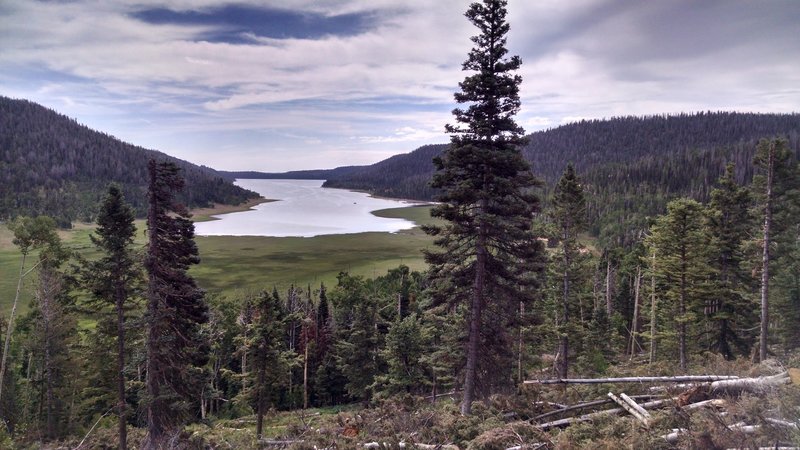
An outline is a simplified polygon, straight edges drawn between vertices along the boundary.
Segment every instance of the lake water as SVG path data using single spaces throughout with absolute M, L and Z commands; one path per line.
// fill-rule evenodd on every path
M 336 189 L 322 188 L 323 180 L 263 180 L 241 179 L 236 181 L 237 185 L 256 192 L 268 199 L 279 200 L 257 205 L 253 210 L 216 216 L 219 220 L 195 223 L 196 236 L 265 236 L 286 237 L 290 236 L 309 237 L 321 235 L 369 232 L 394 232 L 415 227 L 415 223 L 402 219 L 380 218 L 370 213 L 376 210 L 409 206 L 413 202 L 374 198 L 365 193 Z

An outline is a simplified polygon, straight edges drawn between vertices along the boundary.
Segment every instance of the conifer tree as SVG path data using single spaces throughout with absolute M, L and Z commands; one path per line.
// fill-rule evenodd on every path
M 423 352 L 427 339 L 423 328 L 414 314 L 403 318 L 398 318 L 392 325 L 386 337 L 385 345 L 380 352 L 387 365 L 386 372 L 376 377 L 375 390 L 388 394 L 395 394 L 399 392 L 412 393 L 420 393 L 421 389 L 425 384 L 425 375 L 422 362 Z
M 472 38 L 474 45 L 463 65 L 463 70 L 472 72 L 461 83 L 454 100 L 468 107 L 453 110 L 457 125 L 447 125 L 446 130 L 451 136 L 451 144 L 441 157 L 433 160 L 437 170 L 431 186 L 443 190 L 431 214 L 448 222 L 443 226 L 428 226 L 425 231 L 436 237 L 435 243 L 441 249 L 427 252 L 426 259 L 431 265 L 430 273 L 437 286 L 434 296 L 442 302 L 468 305 L 468 338 L 464 376 L 464 394 L 461 409 L 463 414 L 468 415 L 477 390 L 486 395 L 494 383 L 508 383 L 512 377 L 497 370 L 502 364 L 489 368 L 479 358 L 507 354 L 511 344 L 504 321 L 515 321 L 519 300 L 530 300 L 532 280 L 528 275 L 537 268 L 542 249 L 530 231 L 532 217 L 538 206 L 537 197 L 529 190 L 537 183 L 520 152 L 520 146 L 524 143 L 523 130 L 513 119 L 520 107 L 519 88 L 521 77 L 512 73 L 522 65 L 518 56 L 507 56 L 506 38 L 509 28 L 505 0 L 486 0 L 469 6 L 466 16 L 481 32 Z M 479 373 L 498 376 L 495 380 L 479 380 Z M 496 326 L 497 333 L 485 331 L 489 325 Z M 491 310 L 492 322 L 486 321 L 487 308 Z
M 133 210 L 124 200 L 122 192 L 118 186 L 111 185 L 98 213 L 96 235 L 90 236 L 92 242 L 102 253 L 101 259 L 86 263 L 82 271 L 83 281 L 103 309 L 111 305 L 115 313 L 113 319 L 105 316 L 101 321 L 115 322 L 115 326 L 99 326 L 100 330 L 113 330 L 117 345 L 116 358 L 116 384 L 119 438 L 119 448 L 124 450 L 127 446 L 125 387 L 125 358 L 126 352 L 125 343 L 126 311 L 130 309 L 131 296 L 141 275 L 133 248 L 136 231 Z M 110 361 L 104 361 L 105 364 L 111 365 Z
M 710 347 L 728 359 L 732 359 L 736 354 L 744 355 L 748 354 L 753 343 L 753 334 L 749 331 L 756 323 L 754 305 L 750 298 L 749 291 L 753 286 L 753 279 L 742 266 L 744 258 L 743 245 L 749 236 L 753 222 L 749 209 L 751 200 L 749 191 L 735 182 L 735 167 L 732 163 L 727 165 L 724 175 L 720 178 L 717 189 L 712 190 L 708 213 L 708 223 L 712 240 L 713 264 L 718 273 L 714 287 L 715 295 L 705 307 L 704 313 L 717 323 L 716 337 Z
M 378 362 L 378 354 L 380 346 L 380 337 L 377 329 L 380 318 L 375 298 L 368 293 L 363 277 L 341 273 L 338 277 L 338 285 L 332 293 L 331 299 L 336 308 L 337 314 L 334 350 L 338 369 L 347 381 L 345 387 L 351 398 L 366 401 L 370 400 L 374 380 L 379 371 Z
M 36 394 L 30 398 L 35 399 L 37 426 L 46 440 L 51 440 L 65 436 L 71 427 L 70 399 L 78 390 L 76 384 L 79 380 L 75 349 L 78 345 L 77 321 L 73 313 L 73 299 L 69 296 L 72 280 L 59 270 L 59 266 L 67 259 L 67 253 L 59 250 L 58 255 L 42 258 L 39 266 L 29 318 L 30 322 L 27 337 L 27 350 L 31 357 L 28 362 L 33 378 L 29 385 Z
M 710 237 L 704 221 L 705 210 L 702 204 L 690 199 L 678 199 L 669 203 L 667 213 L 657 219 L 648 238 L 649 243 L 654 249 L 658 258 L 656 269 L 666 291 L 658 297 L 668 299 L 671 309 L 669 315 L 674 318 L 678 340 L 679 365 L 681 370 L 685 372 L 687 365 L 689 327 L 698 320 L 703 303 L 708 296 L 709 290 L 708 281 L 713 270 L 710 265 L 709 243 Z
M 585 221 L 585 202 L 583 190 L 572 164 L 568 164 L 562 177 L 556 187 L 554 194 L 552 215 L 558 227 L 558 237 L 562 245 L 562 312 L 558 354 L 560 355 L 559 374 L 560 378 L 566 378 L 568 374 L 569 356 L 569 333 L 571 301 L 571 281 L 574 277 L 574 265 L 579 254 L 578 234 L 582 231 Z
M 761 233 L 762 238 L 761 283 L 761 313 L 759 355 L 761 360 L 766 359 L 768 354 L 770 319 L 770 284 L 774 276 L 774 268 L 789 269 L 797 265 L 792 263 L 772 266 L 773 260 L 790 255 L 792 250 L 797 244 L 797 216 L 800 212 L 800 170 L 788 147 L 787 141 L 781 139 L 762 139 L 758 145 L 754 161 L 758 174 L 753 180 L 757 194 L 759 212 L 763 218 Z M 797 324 L 790 324 L 791 328 Z
M 192 378 L 192 367 L 205 365 L 207 358 L 207 345 L 200 339 L 199 325 L 208 321 L 208 311 L 203 292 L 187 272 L 190 266 L 199 262 L 198 251 L 194 239 L 194 228 L 186 207 L 175 201 L 175 194 L 183 188 L 184 181 L 174 163 L 150 160 L 148 167 L 149 174 L 148 243 L 145 265 L 148 275 L 147 308 L 146 314 L 147 328 L 147 434 L 143 449 L 163 449 L 189 414 L 188 405 L 198 397 L 196 389 L 203 385 Z
M 249 343 L 255 362 L 255 370 L 251 372 L 256 376 L 251 384 L 255 392 L 252 396 L 257 418 L 256 437 L 261 440 L 263 429 L 263 420 L 266 409 L 269 405 L 277 405 L 281 388 L 286 384 L 282 382 L 289 367 L 288 358 L 295 356 L 293 352 L 287 351 L 284 338 L 286 327 L 286 313 L 278 297 L 262 291 L 255 306 L 256 316 L 254 321 L 253 338 Z

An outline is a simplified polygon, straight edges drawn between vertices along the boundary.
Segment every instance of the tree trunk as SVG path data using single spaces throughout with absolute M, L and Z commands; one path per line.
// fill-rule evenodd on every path
M 118 367 L 118 375 L 117 386 L 118 390 L 119 450 L 127 450 L 127 445 L 126 412 L 124 364 L 125 364 L 124 351 L 125 347 L 124 342 L 125 338 L 124 323 L 124 307 L 125 295 L 122 286 L 117 286 L 116 291 L 117 327 L 118 355 L 117 361 Z
M 765 212 L 763 235 L 763 252 L 761 282 L 761 314 L 759 355 L 760 361 L 764 361 L 767 357 L 767 352 L 769 317 L 769 306 L 768 298 L 769 290 L 770 234 L 772 218 L 772 195 L 774 172 L 775 145 L 773 141 L 769 148 L 767 178 L 767 186 Z
M 631 342 L 630 355 L 632 359 L 635 354 L 637 346 L 639 346 L 638 340 L 639 326 L 639 300 L 641 276 L 641 267 L 637 265 L 637 272 L 635 282 L 634 305 L 634 310 L 631 329 Z
M 485 281 L 487 257 L 485 223 L 479 223 L 479 233 L 476 245 L 475 280 L 474 278 L 473 292 L 470 309 L 470 323 L 464 386 L 464 393 L 461 408 L 462 415 L 470 415 L 476 384 L 478 351 L 480 344 L 481 317 L 484 298 Z M 481 217 L 488 208 L 488 201 L 484 199 L 481 202 L 480 212 Z
M 651 288 L 651 296 L 650 329 L 650 354 L 649 363 L 651 364 L 655 361 L 657 348 L 656 335 L 656 291 L 655 286 L 656 255 L 654 251 L 652 259 Z
M 304 360 L 303 383 L 303 409 L 308 409 L 308 362 L 309 358 L 308 351 L 308 334 L 306 329 L 306 341 L 304 351 Z
M 565 267 L 563 275 L 562 321 L 563 328 L 560 330 L 559 347 L 558 354 L 562 356 L 559 366 L 559 377 L 564 378 L 568 377 L 569 353 L 569 341 L 566 327 L 569 325 L 569 293 L 570 289 L 569 276 L 569 258 L 567 254 L 567 250 L 565 247 L 565 255 L 564 259 Z
M 518 354 L 518 382 L 521 382 L 523 379 L 523 370 L 522 366 L 523 352 L 523 324 L 524 314 L 525 310 L 523 302 L 520 302 L 520 320 L 519 331 Z
M 146 406 L 147 414 L 147 433 L 142 448 L 146 450 L 159 450 L 166 447 L 167 432 L 161 419 L 163 402 L 160 398 L 160 380 L 158 375 L 159 369 L 155 356 L 158 350 L 161 327 L 160 321 L 162 314 L 159 294 L 156 286 L 157 280 L 151 272 L 148 277 L 147 316 L 148 325 L 146 347 L 146 373 L 145 378 L 147 395 L 149 399 Z M 149 204 L 147 221 L 148 227 L 148 250 L 150 257 L 156 260 L 160 258 L 159 252 L 158 239 L 160 231 L 156 225 L 158 221 L 157 212 L 159 200 L 152 188 L 148 196 Z M 150 171 L 150 184 L 154 184 L 157 176 L 155 166 L 151 159 L 151 163 L 148 167 Z
M 672 382 L 680 383 L 687 382 L 708 382 L 726 380 L 736 380 L 741 379 L 737 376 L 709 375 L 685 375 L 681 376 L 653 376 L 631 377 L 601 378 L 573 379 L 556 379 L 534 380 L 526 380 L 523 384 L 596 384 L 619 383 Z
M 611 297 L 611 283 L 610 279 L 611 277 L 611 269 L 610 256 L 607 261 L 606 282 L 606 312 L 609 319 L 610 320 L 613 311 Z
M 258 358 L 258 377 L 256 389 L 257 391 L 257 424 L 256 435 L 257 439 L 261 439 L 263 434 L 264 401 L 265 402 L 264 396 L 266 372 L 266 351 L 265 344 L 263 344 Z
M 679 365 L 682 372 L 686 371 L 687 358 L 686 351 L 686 323 L 685 319 L 686 309 L 686 274 L 687 268 L 685 248 L 681 250 L 681 269 L 680 284 L 678 329 L 679 341 Z

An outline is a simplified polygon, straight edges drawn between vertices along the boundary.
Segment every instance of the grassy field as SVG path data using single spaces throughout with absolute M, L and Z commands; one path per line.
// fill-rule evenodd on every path
M 304 287 L 309 283 L 317 287 L 321 281 L 330 286 L 334 285 L 339 271 L 370 277 L 382 275 L 389 269 L 403 264 L 420 271 L 426 267 L 421 254 L 422 249 L 430 245 L 432 240 L 417 227 L 400 233 L 365 233 L 321 236 L 309 238 L 245 237 L 217 236 L 196 238 L 200 252 L 201 264 L 192 268 L 191 273 L 202 287 L 210 292 L 231 296 L 244 292 L 277 287 L 283 290 L 293 283 Z M 13 301 L 19 269 L 20 255 L 12 240 L 11 234 L 5 226 L 0 226 L 0 314 L 7 315 Z M 77 225 L 74 230 L 61 232 L 62 239 L 71 248 L 89 257 L 94 253 L 89 238 L 93 225 Z M 430 207 L 410 207 L 382 210 L 374 213 L 382 217 L 405 218 L 418 224 L 431 223 Z M 30 300 L 30 289 L 24 289 L 19 309 L 26 310 Z M 136 221 L 139 232 L 137 243 L 144 246 L 144 221 Z M 28 257 L 32 265 L 36 258 Z
M 202 287 L 210 291 L 230 296 L 236 293 L 277 287 L 282 290 L 293 284 L 303 287 L 309 284 L 317 288 L 322 281 L 328 286 L 334 285 L 339 272 L 346 271 L 352 274 L 370 277 L 383 275 L 389 269 L 405 264 L 413 270 L 422 270 L 426 267 L 420 251 L 431 244 L 432 239 L 417 228 L 396 233 L 364 233 L 320 236 L 308 238 L 292 237 L 232 237 L 224 236 L 198 237 L 196 240 L 200 249 L 202 262 L 191 271 Z M 430 207 L 411 207 L 381 210 L 373 213 L 381 217 L 404 218 L 419 224 L 431 223 Z

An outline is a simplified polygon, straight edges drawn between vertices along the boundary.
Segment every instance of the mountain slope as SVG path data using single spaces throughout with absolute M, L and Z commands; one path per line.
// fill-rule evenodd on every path
M 152 158 L 173 161 L 181 168 L 187 184 L 180 200 L 191 207 L 208 205 L 212 203 L 238 204 L 259 195 L 231 184 L 231 179 L 208 167 L 198 166 L 162 153 L 128 144 L 106 134 L 92 130 L 65 116 L 32 102 L 0 97 L 0 193 L 0 220 L 19 215 L 33 215 L 44 214 L 56 217 L 60 224 L 66 225 L 75 220 L 92 220 L 97 204 L 111 181 L 121 186 L 128 202 L 132 204 L 140 215 L 145 212 L 147 183 L 147 161 Z
M 752 158 L 759 138 L 779 136 L 786 138 L 797 156 L 800 152 L 800 114 L 760 114 L 721 112 L 716 113 L 683 114 L 671 116 L 625 117 L 603 120 L 583 121 L 531 134 L 522 154 L 531 162 L 534 173 L 544 181 L 546 193 L 558 181 L 568 161 L 574 163 L 589 195 L 588 211 L 593 234 L 609 239 L 626 240 L 627 235 L 641 229 L 649 216 L 662 213 L 668 200 L 678 196 L 688 196 L 704 200 L 723 171 L 727 162 L 736 162 L 738 182 L 749 182 L 753 175 Z M 410 153 L 393 157 L 373 165 L 355 169 L 346 174 L 329 178 L 324 186 L 364 190 L 384 196 L 431 199 L 436 195 L 427 185 L 434 168 L 430 160 L 446 147 L 440 146 L 423 146 Z

